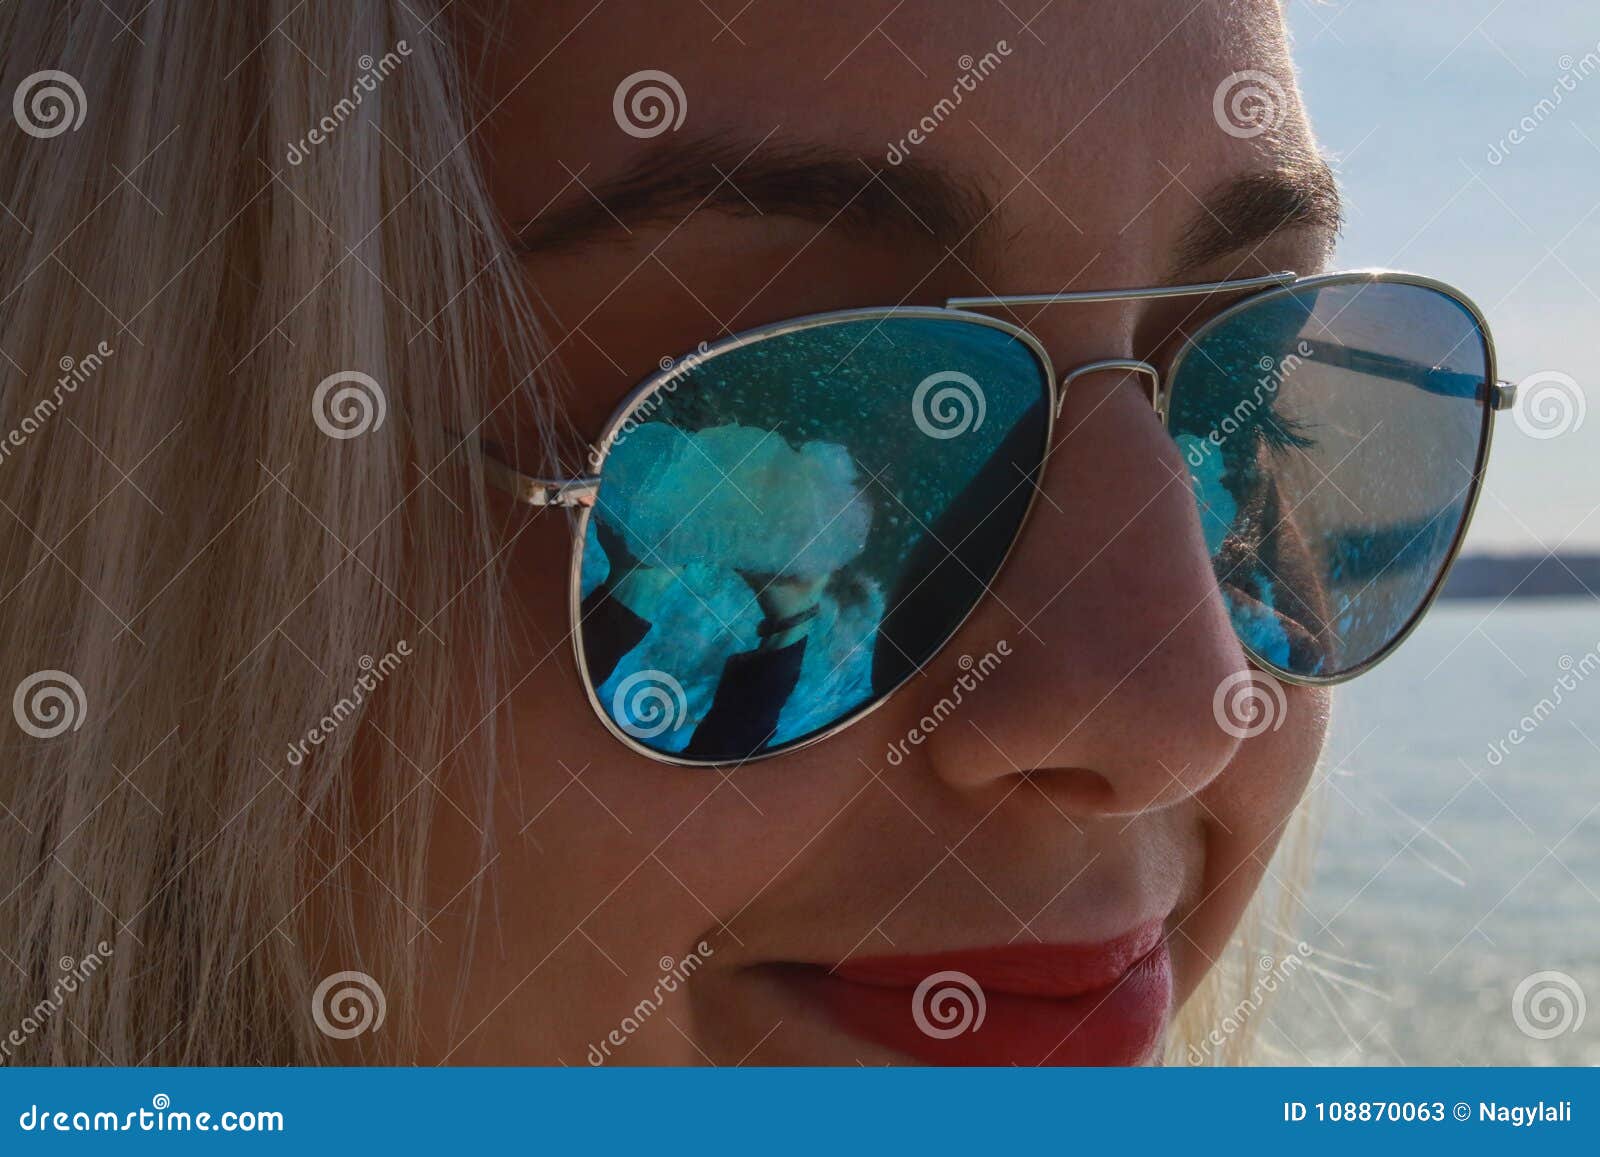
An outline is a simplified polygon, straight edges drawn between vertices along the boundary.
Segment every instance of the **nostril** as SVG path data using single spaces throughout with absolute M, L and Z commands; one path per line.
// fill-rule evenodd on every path
M 1099 818 L 1115 816 L 1134 816 L 1147 811 L 1160 810 L 1194 794 L 1196 786 L 1188 765 L 1177 769 L 1159 760 L 1117 772 L 1103 773 L 1085 767 L 1041 767 L 1022 773 L 1060 813 L 1070 818 Z
M 1040 767 L 1023 773 L 1055 806 L 1069 815 L 1076 813 L 1100 813 L 1112 810 L 1118 792 L 1105 776 L 1088 768 L 1076 767 Z

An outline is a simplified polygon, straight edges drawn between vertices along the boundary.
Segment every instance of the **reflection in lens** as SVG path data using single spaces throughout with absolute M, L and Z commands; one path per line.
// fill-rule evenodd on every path
M 651 750 L 695 760 L 733 762 L 802 742 L 870 705 L 929 660 L 980 598 L 1009 548 L 1029 503 L 1047 437 L 1049 389 L 1041 364 L 1028 346 L 1001 329 L 969 321 L 901 316 L 816 325 L 745 344 L 691 365 L 640 403 L 609 449 L 581 555 L 581 648 L 593 693 L 616 727 Z M 672 694 L 639 694 L 665 685 Z
M 1172 380 L 1169 426 L 1189 466 L 1206 543 L 1237 634 L 1259 660 L 1288 674 L 1334 678 L 1376 658 L 1404 632 L 1428 599 L 1446 564 L 1471 502 L 1488 421 L 1486 337 L 1469 309 L 1446 294 L 1419 285 L 1362 280 L 1267 293 L 1205 329 L 1181 356 Z

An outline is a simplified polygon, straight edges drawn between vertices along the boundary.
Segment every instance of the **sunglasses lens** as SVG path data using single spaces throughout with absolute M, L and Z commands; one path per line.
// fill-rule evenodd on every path
M 619 731 L 654 752 L 698 762 L 734 762 L 792 747 L 857 714 L 891 691 L 944 644 L 981 597 L 1019 531 L 1045 451 L 1051 395 L 1046 370 L 1029 345 L 1001 329 L 971 321 L 903 316 L 830 321 L 755 340 L 680 365 L 612 434 L 581 554 L 580 646 L 592 694 Z
M 1259 661 L 1288 675 L 1332 678 L 1350 673 L 1383 654 L 1414 622 L 1442 575 L 1470 510 L 1489 423 L 1487 337 L 1473 313 L 1453 296 L 1418 284 L 1363 279 L 1268 293 L 1208 326 L 1182 355 L 1171 385 L 1169 428 L 1185 454 L 1216 575 L 1239 637 Z

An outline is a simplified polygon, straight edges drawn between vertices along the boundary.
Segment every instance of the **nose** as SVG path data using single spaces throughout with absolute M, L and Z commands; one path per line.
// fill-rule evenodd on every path
M 1224 729 L 1212 705 L 1219 688 L 1248 668 L 1218 592 L 1184 461 L 1155 412 L 1154 371 L 1144 363 L 1115 359 L 1081 365 L 1068 376 L 1039 492 L 1013 552 L 987 599 L 942 656 L 984 657 L 982 683 L 963 697 L 962 717 L 930 734 L 924 752 L 934 772 L 953 786 L 973 791 L 1025 774 L 1052 780 L 1054 797 L 1081 812 L 1120 814 L 1169 805 L 1198 793 L 1226 766 L 1240 745 L 1236 730 Z M 913 684 L 925 700 L 942 685 L 936 669 Z
M 1159 369 L 1144 360 L 1119 358 L 1091 361 L 1075 367 L 1060 380 L 1058 391 L 1058 409 L 1064 407 L 1066 398 L 1071 394 L 1071 386 L 1079 379 L 1094 374 L 1120 371 L 1132 376 L 1142 376 L 1149 400 L 1159 420 L 1163 418 L 1165 410 L 1165 399 L 1162 392 L 1162 380 Z

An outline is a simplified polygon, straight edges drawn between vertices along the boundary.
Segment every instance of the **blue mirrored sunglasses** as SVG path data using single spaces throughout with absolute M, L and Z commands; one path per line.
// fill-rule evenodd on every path
M 1357 676 L 1393 652 L 1429 607 L 1459 549 L 1481 486 L 1496 412 L 1512 404 L 1513 387 L 1496 379 L 1494 348 L 1482 313 L 1455 289 L 1417 275 L 1368 271 L 1297 278 L 1295 274 L 1154 289 L 951 299 L 944 308 L 883 308 L 815 314 L 752 330 L 702 348 L 641 383 L 616 411 L 593 449 L 593 472 L 568 479 L 533 479 L 491 460 L 489 476 L 524 503 L 575 508 L 570 604 L 576 660 L 591 703 L 605 726 L 629 748 L 664 762 L 708 767 L 768 758 L 826 738 L 883 703 L 950 640 L 990 589 L 1034 505 L 1066 387 L 1086 373 L 1117 371 L 1137 377 L 1183 455 L 1219 591 L 1243 649 L 1260 668 L 1291 682 L 1329 685 Z M 1248 292 L 1195 329 L 1163 366 L 1126 358 L 1087 362 L 1058 379 L 1043 346 L 1023 328 L 977 310 Z

